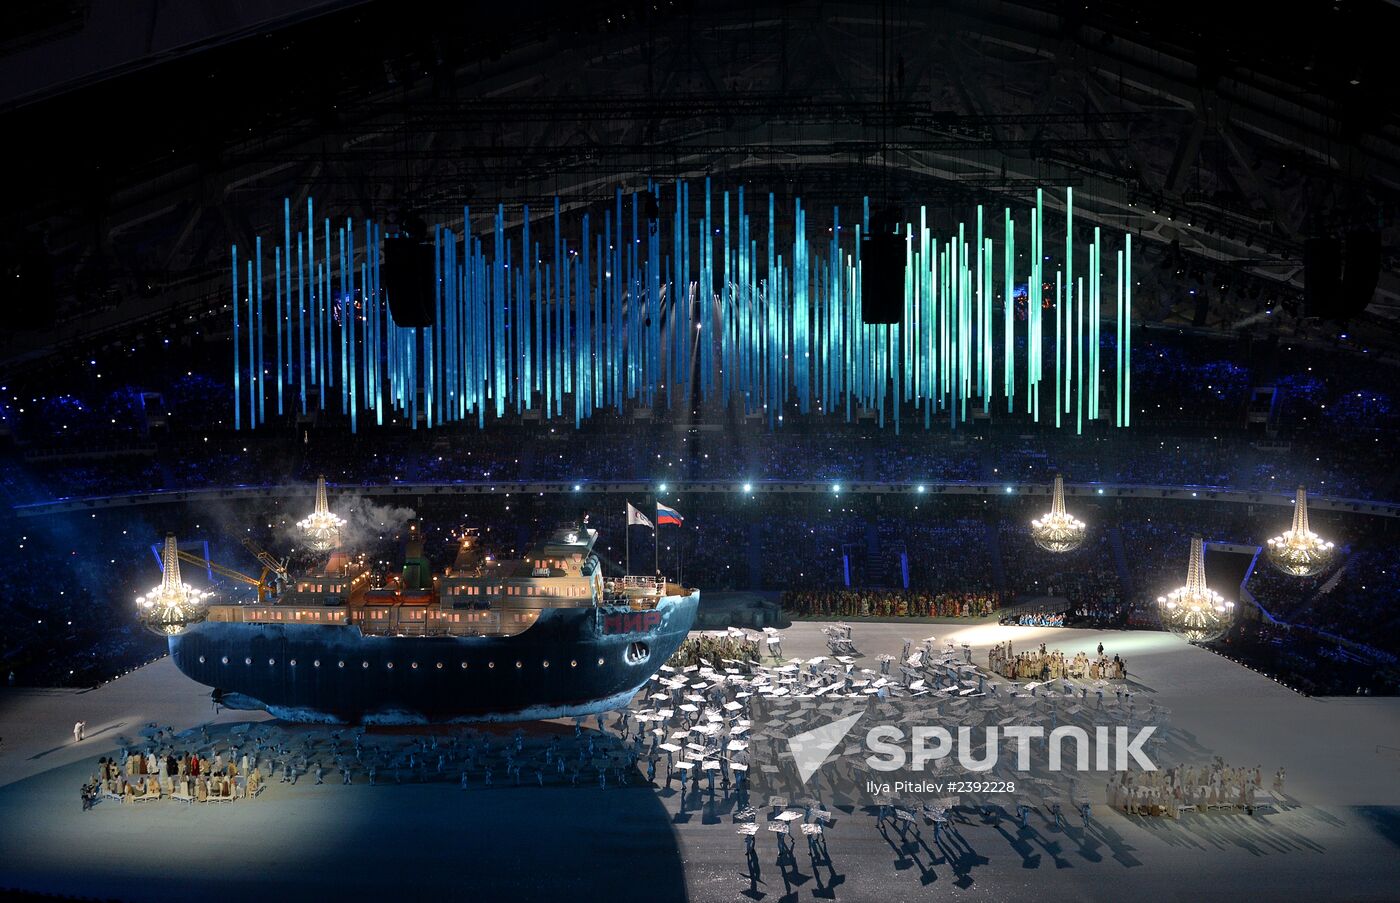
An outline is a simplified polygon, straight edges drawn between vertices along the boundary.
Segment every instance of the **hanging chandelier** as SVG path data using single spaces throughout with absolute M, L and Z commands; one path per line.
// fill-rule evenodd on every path
M 1051 510 L 1048 514 L 1031 521 L 1031 535 L 1037 546 L 1046 551 L 1054 553 L 1066 553 L 1078 548 L 1084 542 L 1086 524 L 1066 512 L 1064 497 L 1064 485 L 1062 476 L 1058 475 L 1054 479 Z
M 346 524 L 343 519 L 329 511 L 325 477 L 318 475 L 314 512 L 297 523 L 297 527 L 306 537 L 311 548 L 318 551 L 327 551 L 339 545 L 341 528 Z
M 1334 553 L 1334 543 L 1325 540 L 1310 529 L 1306 503 L 1306 489 L 1300 485 L 1297 490 L 1291 529 L 1267 541 L 1266 556 L 1273 565 L 1285 573 L 1295 577 L 1313 576 L 1323 571 L 1332 560 Z
M 1233 616 L 1234 604 L 1206 585 L 1204 570 L 1204 545 L 1202 537 L 1198 535 L 1192 538 L 1186 584 L 1157 599 L 1162 624 L 1172 632 L 1196 643 L 1218 639 L 1228 630 Z
M 167 534 L 162 562 L 162 583 L 136 599 L 139 616 L 147 628 L 158 634 L 171 636 L 181 633 L 188 624 L 202 619 L 209 594 L 181 581 L 177 541 L 174 534 Z

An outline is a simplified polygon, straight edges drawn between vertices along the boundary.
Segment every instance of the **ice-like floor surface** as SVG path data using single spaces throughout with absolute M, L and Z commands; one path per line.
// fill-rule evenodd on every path
M 1018 649 L 1043 642 L 1071 653 L 1099 643 L 1128 660 L 1131 681 L 1172 711 L 1172 724 L 1201 746 L 1200 762 L 1217 753 L 1233 764 L 1287 769 L 1287 791 L 1300 807 L 1261 815 L 1209 813 L 1169 823 L 1098 811 L 1087 828 L 1075 817 L 1063 831 L 1037 814 L 1027 828 L 971 814 L 938 844 L 927 826 L 916 839 L 879 831 L 869 815 L 840 813 L 828 836 L 830 863 L 813 862 L 800 838 L 794 858 L 780 863 L 772 834 L 759 836 L 759 874 L 753 878 L 731 821 L 732 800 L 691 795 L 683 812 L 676 790 L 494 786 L 463 791 L 449 784 L 272 785 L 256 800 L 192 807 L 164 800 L 132 806 L 105 802 L 82 813 L 77 791 L 97 760 L 152 721 L 182 729 L 211 722 L 211 734 L 264 715 L 225 711 L 215 718 L 205 689 L 188 681 L 165 659 L 90 692 L 0 690 L 0 886 L 130 900 L 508 899 L 513 900 L 927 900 L 934 894 L 969 900 L 1397 899 L 1400 882 L 1400 699 L 1307 699 L 1249 670 L 1164 634 L 1006 628 L 987 623 L 855 623 L 855 644 L 869 660 L 927 636 L 972 644 L 981 663 L 989 646 L 1009 637 Z M 799 623 L 785 632 L 784 654 L 807 657 L 826 652 L 818 623 Z M 88 740 L 74 745 L 70 728 L 80 718 L 88 721 Z

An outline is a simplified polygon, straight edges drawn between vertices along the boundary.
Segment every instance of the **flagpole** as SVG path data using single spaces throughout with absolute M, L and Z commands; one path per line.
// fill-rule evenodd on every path
M 626 561 L 625 576 L 630 574 L 630 521 L 624 528 L 626 555 Z
M 653 528 L 655 540 L 654 564 L 655 570 L 655 575 L 659 575 L 659 506 L 654 513 Z

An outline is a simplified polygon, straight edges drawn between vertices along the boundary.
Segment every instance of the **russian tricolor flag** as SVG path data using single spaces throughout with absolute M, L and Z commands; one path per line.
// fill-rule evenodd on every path
M 657 526 L 664 525 L 673 525 L 678 526 L 682 525 L 683 519 L 678 511 L 658 503 L 656 507 L 656 522 Z

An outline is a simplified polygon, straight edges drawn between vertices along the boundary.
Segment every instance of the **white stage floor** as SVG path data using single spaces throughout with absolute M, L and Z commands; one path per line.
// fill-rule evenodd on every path
M 1172 711 L 1172 724 L 1200 745 L 1199 763 L 1218 753 L 1232 764 L 1287 769 L 1287 793 L 1302 805 L 1275 815 L 1206 813 L 1177 822 L 1131 818 L 1099 809 L 1087 829 L 1074 816 L 1064 831 L 1036 815 L 1026 831 L 1007 819 L 994 823 L 975 817 L 958 826 L 958 841 L 934 845 L 930 828 L 908 849 L 862 812 L 841 816 L 827 837 L 831 866 L 813 864 L 799 839 L 794 862 L 779 867 L 772 834 L 759 835 L 760 881 L 752 885 L 728 800 L 693 797 L 682 814 L 676 790 L 510 787 L 459 789 L 451 785 L 324 785 L 271 783 L 263 797 L 226 806 L 187 806 L 165 800 L 133 806 L 105 802 L 82 813 L 77 792 L 99 758 L 152 721 L 178 729 L 267 719 L 265 715 L 225 711 L 215 719 L 206 689 L 186 679 L 165 659 L 90 692 L 0 690 L 0 887 L 133 900 L 434 898 L 621 900 L 923 900 L 936 891 L 956 899 L 1209 899 L 1244 896 L 1277 899 L 1396 899 L 1400 866 L 1400 699 L 1306 699 L 1256 673 L 1164 634 L 999 627 L 992 623 L 855 623 L 854 640 L 868 661 L 930 635 L 974 646 L 980 664 L 989 645 L 1010 637 L 1018 649 L 1043 642 L 1071 653 L 1102 643 L 1127 659 L 1131 681 Z M 804 657 L 826 653 L 819 623 L 802 622 L 784 632 L 784 653 Z M 70 730 L 77 719 L 87 719 L 89 738 L 74 745 Z

